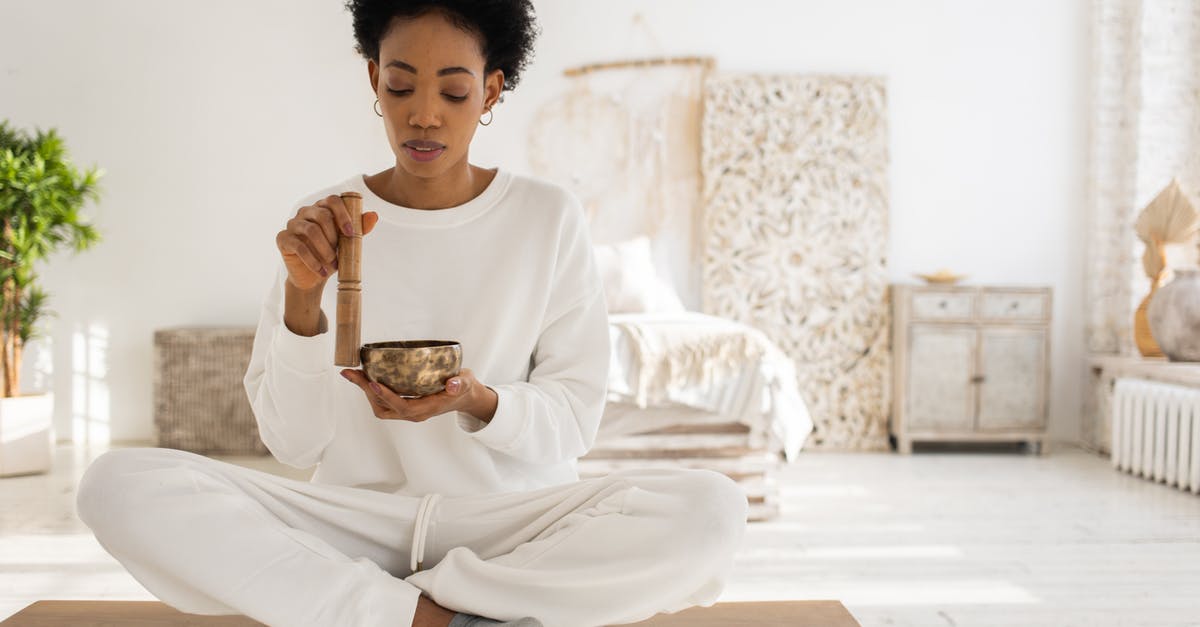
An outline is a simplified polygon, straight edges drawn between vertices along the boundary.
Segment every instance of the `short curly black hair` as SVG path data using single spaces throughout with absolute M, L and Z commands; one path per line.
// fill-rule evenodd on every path
M 365 59 L 379 61 L 380 41 L 387 32 L 394 18 L 411 19 L 433 11 L 440 12 L 459 28 L 479 36 L 485 61 L 485 72 L 501 69 L 504 75 L 504 90 L 512 90 L 518 84 L 521 74 L 533 56 L 534 44 L 539 33 L 532 0 L 348 0 L 344 7 L 352 13 L 356 49 Z

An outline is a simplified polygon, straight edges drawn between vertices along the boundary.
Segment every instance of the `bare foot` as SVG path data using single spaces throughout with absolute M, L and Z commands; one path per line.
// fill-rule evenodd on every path
M 413 618 L 412 627 L 447 627 L 456 613 L 441 606 L 423 594 L 419 596 L 416 611 Z

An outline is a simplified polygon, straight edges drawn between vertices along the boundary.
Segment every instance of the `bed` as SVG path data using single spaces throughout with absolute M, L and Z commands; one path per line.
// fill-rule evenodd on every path
M 639 238 L 623 243 L 596 247 L 596 257 L 605 286 L 608 304 L 611 359 L 607 403 L 595 446 L 577 465 L 583 479 L 630 467 L 672 467 L 707 468 L 730 476 L 745 489 L 750 507 L 749 520 L 767 520 L 779 514 L 778 468 L 796 459 L 814 426 L 797 384 L 794 364 L 763 332 L 739 322 L 684 309 L 669 283 L 659 278 L 650 259 L 649 241 Z

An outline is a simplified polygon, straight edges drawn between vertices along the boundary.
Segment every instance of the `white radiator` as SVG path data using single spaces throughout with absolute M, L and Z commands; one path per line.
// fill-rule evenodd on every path
M 1112 405 L 1112 437 L 1111 456 L 1113 466 L 1120 470 L 1158 482 L 1162 482 L 1200 494 L 1200 389 L 1129 378 L 1116 379 Z

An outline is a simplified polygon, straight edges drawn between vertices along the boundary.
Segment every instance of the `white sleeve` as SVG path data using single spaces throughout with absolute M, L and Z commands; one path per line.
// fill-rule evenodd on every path
M 334 402 L 333 334 L 327 331 L 312 337 L 299 336 L 289 330 L 283 321 L 286 270 L 281 260 L 275 282 L 264 301 L 253 345 L 250 363 L 243 380 L 263 442 L 279 462 L 298 468 L 309 468 L 319 461 L 325 448 L 333 440 L 335 423 Z
M 460 419 L 458 424 L 487 447 L 529 462 L 549 464 L 577 458 L 587 453 L 594 443 L 605 404 L 610 353 L 608 317 L 603 288 L 581 210 L 577 206 L 573 221 L 569 220 L 556 263 L 554 287 L 531 360 L 531 369 L 526 381 L 489 385 L 498 394 L 498 403 L 492 420 L 473 432 L 470 424 L 480 424 L 473 419 Z

